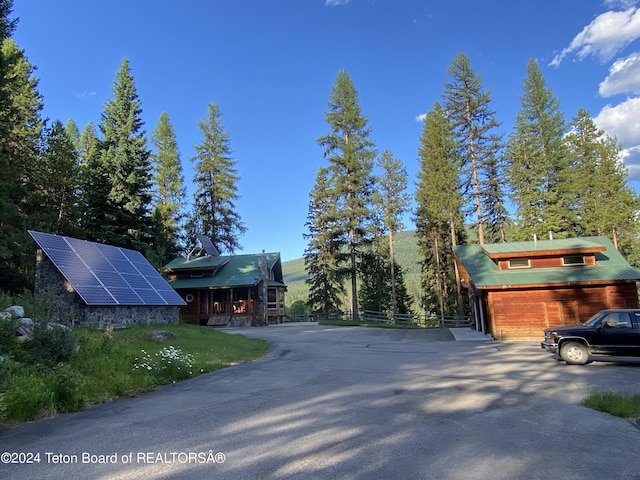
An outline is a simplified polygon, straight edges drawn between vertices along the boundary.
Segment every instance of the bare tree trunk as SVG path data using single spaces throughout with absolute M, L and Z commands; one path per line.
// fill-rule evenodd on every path
M 439 303 L 440 309 L 441 327 L 444 327 L 444 301 L 441 280 L 441 275 L 440 256 L 438 238 L 436 234 L 435 241 L 436 269 L 436 285 L 438 293 Z
M 350 244 L 351 277 L 352 303 L 352 316 L 353 320 L 359 320 L 357 293 L 356 257 L 355 232 L 351 228 L 349 232 Z
M 393 323 L 396 323 L 397 315 L 397 300 L 396 291 L 395 272 L 394 259 L 393 238 L 393 234 L 392 230 L 389 230 L 389 238 L 390 260 L 391 288 L 392 300 L 392 315 Z
M 454 266 L 456 286 L 457 298 L 457 308 L 459 317 L 464 317 L 464 310 L 462 293 L 460 277 L 458 268 L 454 258 Z M 450 222 L 451 236 L 452 246 L 457 246 L 457 239 L 455 225 L 453 218 L 450 215 Z

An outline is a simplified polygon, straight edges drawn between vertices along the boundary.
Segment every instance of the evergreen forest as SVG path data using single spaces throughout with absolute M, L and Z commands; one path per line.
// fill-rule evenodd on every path
M 453 57 L 438 100 L 428 110 L 415 146 L 416 158 L 399 159 L 384 145 L 377 145 L 366 113 L 361 110 L 357 87 L 346 70 L 338 71 L 323 112 L 327 130 L 317 138 L 309 131 L 309 141 L 321 148 L 323 159 L 308 198 L 308 216 L 300 230 L 307 244 L 303 259 L 285 265 L 286 278 L 292 282 L 287 304 L 303 305 L 303 310 L 328 314 L 348 312 L 357 320 L 360 310 L 384 311 L 391 315 L 421 312 L 462 313 L 466 303 L 458 291 L 451 247 L 468 242 L 486 243 L 593 235 L 608 235 L 633 266 L 640 266 L 638 214 L 640 203 L 637 193 L 629 186 L 620 144 L 597 127 L 588 111 L 580 109 L 567 119 L 535 60 L 530 60 L 523 75 L 519 109 L 512 131 L 504 135 L 490 92 L 465 53 Z M 231 254 L 241 249 L 240 238 L 247 230 L 236 204 L 241 173 L 232 154 L 230 132 L 225 128 L 221 108 L 215 101 L 203 106 L 203 118 L 193 120 L 202 136 L 193 156 L 184 160 L 168 113 L 161 114 L 148 137 L 141 117 L 142 103 L 128 59 L 124 58 L 114 77 L 111 98 L 104 103 L 99 122 L 78 126 L 74 121 L 43 118 L 44 98 L 39 92 L 35 66 L 11 36 L 19 21 L 11 16 L 12 0 L 0 0 L 0 290 L 14 294 L 33 289 L 36 247 L 27 231 L 37 230 L 138 250 L 157 268 L 196 247 L 195 234 L 207 234 L 220 253 Z M 194 173 L 188 198 L 182 160 L 192 161 Z M 417 160 L 420 166 L 416 178 L 408 178 L 404 165 Z

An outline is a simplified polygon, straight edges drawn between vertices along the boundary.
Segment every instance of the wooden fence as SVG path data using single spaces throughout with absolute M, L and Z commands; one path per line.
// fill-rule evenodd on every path
M 442 317 L 430 315 L 417 315 L 397 314 L 395 323 L 389 314 L 385 312 L 370 311 L 366 310 L 360 313 L 360 322 L 379 322 L 403 324 L 412 324 L 422 326 L 429 328 L 446 328 L 469 327 L 472 319 L 468 316 L 461 316 L 455 315 Z M 335 314 L 328 316 L 318 313 L 302 315 L 293 315 L 288 317 L 288 321 L 299 322 L 314 322 L 327 320 L 348 321 L 354 320 L 350 311 L 342 314 Z

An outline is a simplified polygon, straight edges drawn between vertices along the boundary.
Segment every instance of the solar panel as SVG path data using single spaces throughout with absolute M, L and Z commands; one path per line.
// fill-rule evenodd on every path
M 212 242 L 210 238 L 205 235 L 201 234 L 197 234 L 196 236 L 198 240 L 206 251 L 207 255 L 217 257 L 221 256 L 217 249 Z
M 143 255 L 136 251 L 62 236 L 33 231 L 28 232 L 87 305 L 185 305 L 184 301 L 148 262 Z

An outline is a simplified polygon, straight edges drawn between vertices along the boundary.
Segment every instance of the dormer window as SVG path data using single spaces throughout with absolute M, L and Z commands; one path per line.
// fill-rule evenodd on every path
M 508 268 L 511 269 L 515 269 L 530 268 L 530 260 L 527 258 L 518 258 L 516 259 L 512 259 L 508 260 Z
M 585 265 L 585 260 L 584 256 L 580 255 L 573 255 L 571 256 L 565 256 L 562 258 L 562 262 L 563 266 Z

